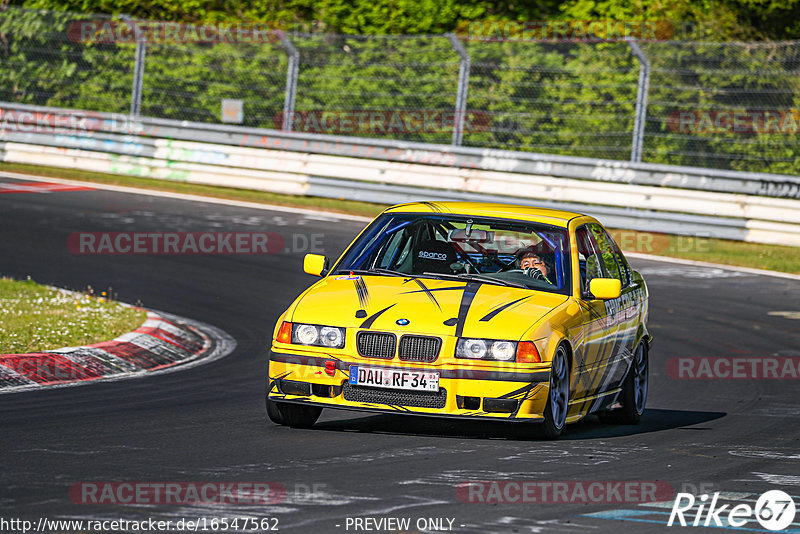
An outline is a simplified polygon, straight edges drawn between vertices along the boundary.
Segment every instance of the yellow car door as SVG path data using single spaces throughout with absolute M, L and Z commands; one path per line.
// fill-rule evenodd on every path
M 616 278 L 615 273 L 608 264 L 608 259 L 600 245 L 594 224 L 587 224 L 578 228 L 575 235 L 578 242 L 578 248 L 582 295 L 579 301 L 581 309 L 582 343 L 576 348 L 575 363 L 578 379 L 573 389 L 573 399 L 569 415 L 585 413 L 593 403 L 613 383 L 613 374 L 609 376 L 609 364 L 615 362 L 619 351 L 618 340 L 618 333 L 620 325 L 619 299 L 601 300 L 593 298 L 588 290 L 591 280 L 595 278 Z M 613 253 L 610 261 L 614 262 Z

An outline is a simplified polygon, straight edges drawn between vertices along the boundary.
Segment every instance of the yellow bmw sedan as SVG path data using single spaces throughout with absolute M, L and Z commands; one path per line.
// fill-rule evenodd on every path
M 422 202 L 392 206 L 372 221 L 331 266 L 324 256 L 308 254 L 304 260 L 304 272 L 321 278 L 298 297 L 280 317 L 274 331 L 269 364 L 266 398 L 267 414 L 274 423 L 298 427 L 312 427 L 324 407 L 386 413 L 484 419 L 536 423 L 543 437 L 558 438 L 565 425 L 595 413 L 608 423 L 637 424 L 645 408 L 648 386 L 648 353 L 653 340 L 647 330 L 648 292 L 643 278 L 631 268 L 618 247 L 597 219 L 577 213 L 512 205 L 465 202 Z

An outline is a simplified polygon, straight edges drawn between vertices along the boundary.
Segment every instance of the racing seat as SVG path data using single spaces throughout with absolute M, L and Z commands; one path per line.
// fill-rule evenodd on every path
M 425 240 L 419 242 L 413 251 L 412 262 L 412 273 L 417 274 L 428 272 L 443 274 L 450 274 L 453 272 L 450 265 L 457 260 L 456 252 L 448 242 L 436 240 Z

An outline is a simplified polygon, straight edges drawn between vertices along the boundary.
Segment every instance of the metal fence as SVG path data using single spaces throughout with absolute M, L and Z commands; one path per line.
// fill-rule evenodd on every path
M 0 101 L 63 107 L 211 123 L 221 122 L 223 100 L 242 101 L 242 126 L 635 161 L 800 175 L 800 90 L 800 42 L 768 43 L 478 41 L 447 35 L 417 36 L 351 36 L 320 34 L 276 34 L 261 42 L 179 42 L 167 40 L 83 40 L 78 21 L 112 21 L 108 17 L 10 8 L 0 12 Z

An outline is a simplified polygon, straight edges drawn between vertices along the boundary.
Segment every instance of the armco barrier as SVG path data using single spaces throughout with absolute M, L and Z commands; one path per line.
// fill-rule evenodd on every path
M 221 186 L 389 203 L 423 199 L 459 199 L 503 201 L 571 209 L 594 214 L 609 226 L 683 234 L 694 234 L 738 240 L 800 246 L 800 177 L 736 172 L 624 162 L 347 137 L 305 134 L 145 118 L 133 120 L 126 115 L 94 113 L 0 103 L 0 155 L 3 161 L 39 164 Z M 48 124 L 71 124 L 79 127 L 46 128 Z

